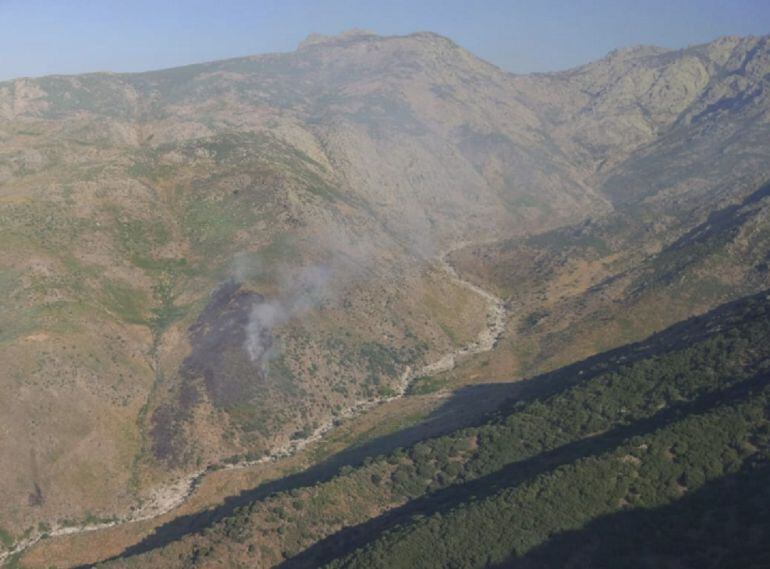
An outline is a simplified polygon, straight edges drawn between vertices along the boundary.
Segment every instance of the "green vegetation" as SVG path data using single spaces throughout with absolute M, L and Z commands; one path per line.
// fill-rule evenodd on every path
M 109 282 L 104 285 L 103 289 L 107 298 L 108 304 L 118 315 L 123 321 L 134 324 L 146 324 L 146 319 L 144 311 L 147 304 L 147 300 L 146 296 L 142 290 L 132 288 L 120 282 Z
M 767 301 L 754 299 L 743 307 L 744 324 L 663 355 L 654 355 L 600 374 L 551 397 L 522 405 L 502 420 L 463 435 L 474 434 L 479 447 L 461 469 L 464 482 L 423 499 L 422 508 L 413 503 L 405 509 L 412 513 L 372 526 L 385 533 L 376 540 L 329 567 L 486 567 L 518 558 L 560 531 L 575 530 L 594 519 L 624 509 L 661 507 L 721 477 L 739 472 L 747 460 L 770 460 L 770 427 L 767 416 L 770 406 L 769 366 L 767 342 L 770 332 Z M 426 481 L 454 474 L 448 470 L 447 438 L 418 444 L 409 454 L 410 461 L 399 460 L 392 477 L 395 491 L 413 498 L 424 494 Z
M 125 172 L 130 176 L 136 178 L 144 178 L 156 182 L 165 177 L 170 177 L 174 172 L 174 168 L 169 165 L 158 164 L 157 162 L 142 157 L 132 164 Z
M 703 317 L 680 324 L 645 341 L 528 381 L 518 398 L 485 423 L 365 461 L 357 468 L 344 467 L 334 479 L 306 490 L 296 489 L 248 506 L 212 529 L 185 560 L 237 556 L 243 546 L 254 552 L 267 535 L 278 543 L 279 552 L 261 550 L 266 559 L 291 558 L 281 567 L 485 567 L 529 562 L 532 555 L 562 560 L 569 553 L 554 538 L 622 513 L 655 512 L 749 470 L 770 463 L 770 297 L 762 295 L 723 307 Z M 709 545 L 707 530 L 701 535 L 670 535 L 666 542 L 689 538 L 688 552 Z M 284 509 L 275 526 L 264 523 L 277 503 Z M 375 504 L 385 512 L 370 519 L 363 511 Z M 680 529 L 701 523 L 695 519 L 680 522 Z M 627 550 L 618 567 L 633 557 L 633 550 Z
M 537 309 L 531 313 L 524 318 L 521 327 L 523 331 L 536 327 L 538 323 L 549 315 L 549 311 L 544 309 Z
M 296 394 L 300 387 L 295 374 L 290 366 L 284 353 L 280 353 L 269 362 L 269 371 L 270 377 L 275 378 L 281 389 L 287 392 Z
M 156 335 L 160 334 L 172 323 L 183 316 L 185 313 L 186 309 L 175 305 L 172 289 L 172 285 L 167 281 L 162 281 L 153 287 L 154 294 L 160 305 L 151 309 L 153 316 L 150 322 L 151 328 Z
M 24 569 L 20 562 L 21 554 L 16 554 L 11 556 L 6 560 L 4 566 L 3 564 L 3 569 Z
M 150 254 L 152 248 L 161 246 L 168 242 L 170 237 L 167 229 L 163 222 L 156 220 L 149 221 L 141 219 L 131 219 L 125 217 L 114 209 L 115 222 L 114 226 L 118 234 L 118 240 L 128 252 L 130 257 L 142 259 Z
M 396 377 L 405 366 L 414 363 L 424 352 L 427 348 L 423 343 L 415 346 L 404 346 L 400 348 L 385 345 L 375 341 L 361 343 L 358 352 L 358 357 L 367 373 L 365 380 L 367 385 L 366 390 L 369 394 L 375 394 L 386 397 L 393 394 L 392 390 L 386 383 Z
M 768 546 L 770 523 L 770 462 L 751 459 L 739 472 L 706 484 L 701 488 L 664 507 L 626 511 L 603 517 L 579 530 L 562 533 L 516 562 L 514 566 L 525 568 L 554 568 L 573 567 L 577 564 L 564 561 L 580 559 L 585 565 L 599 569 L 610 569 L 618 567 L 640 567 L 640 560 L 646 560 L 647 566 L 701 568 L 728 566 L 732 567 L 759 568 L 770 566 L 770 550 Z
M 559 250 L 563 250 L 567 243 L 569 248 L 576 251 L 580 251 L 581 255 L 588 257 L 604 256 L 611 253 L 611 249 L 602 237 L 601 233 L 588 230 L 583 226 L 571 227 L 547 232 L 532 236 L 526 241 L 527 245 L 544 249 Z
M 1 527 L 0 528 L 0 543 L 4 548 L 9 549 L 13 547 L 14 541 L 13 537 L 8 531 Z
M 286 262 L 286 259 L 299 258 L 300 252 L 298 248 L 291 238 L 284 234 L 278 234 L 265 246 L 255 253 L 247 254 L 239 254 L 236 261 L 249 269 L 254 268 L 253 275 L 249 274 L 249 278 L 256 281 L 260 284 L 274 284 L 269 280 L 275 278 L 273 269 L 281 264 Z
M 6 302 L 0 312 L 0 342 L 5 342 L 13 340 L 30 329 L 34 320 L 32 311 L 26 309 L 17 302 Z M 20 284 L 19 276 L 17 272 L 9 270 L 4 270 L 0 269 L 0 298 L 7 299 L 13 299 L 14 295 Z
M 407 391 L 408 395 L 424 395 L 437 392 L 448 385 L 448 379 L 444 378 L 445 379 L 431 376 L 416 377 L 410 384 Z
M 446 507 L 428 517 L 417 518 L 406 526 L 395 529 L 362 550 L 341 561 L 331 563 L 328 567 L 449 567 L 468 568 L 493 566 L 507 561 L 511 563 L 558 532 L 579 529 L 590 521 L 619 510 L 622 503 L 627 508 L 648 508 L 659 507 L 677 499 L 685 492 L 698 491 L 705 482 L 739 472 L 743 464 L 754 453 L 747 445 L 767 447 L 770 435 L 764 415 L 770 404 L 770 388 L 735 405 L 720 406 L 710 412 L 693 415 L 647 435 L 634 437 L 611 452 L 582 458 L 535 477 L 531 480 L 496 491 L 490 496 L 475 500 L 465 496 L 462 502 L 450 508 Z M 508 479 L 495 477 L 491 486 L 508 485 Z M 766 453 L 762 461 L 770 460 L 770 453 Z M 708 547 L 708 540 L 700 545 Z
M 233 246 L 235 233 L 239 230 L 251 226 L 255 219 L 251 209 L 242 207 L 237 199 L 231 198 L 226 201 L 218 201 L 214 199 L 203 199 L 190 202 L 184 214 L 183 222 L 190 240 L 199 252 L 205 256 L 221 253 L 226 249 Z
M 18 542 L 25 527 L 68 514 L 68 505 L 126 513 L 132 501 L 125 491 L 129 460 L 135 497 L 229 454 L 257 453 L 294 432 L 303 437 L 331 412 L 349 439 L 323 442 L 330 453 L 348 443 L 363 443 L 248 496 L 262 498 L 231 516 L 235 496 L 184 529 L 226 517 L 226 521 L 194 536 L 195 552 L 173 552 L 185 568 L 227 549 L 235 567 L 276 564 L 293 557 L 313 568 L 348 554 L 363 565 L 421 564 L 420 552 L 436 550 L 428 563 L 457 566 L 518 562 L 555 542 L 553 536 L 613 517 L 620 511 L 661 510 L 744 473 L 765 446 L 762 381 L 767 371 L 766 300 L 755 299 L 654 339 L 515 386 L 476 384 L 531 369 L 533 375 L 631 341 L 728 300 L 770 287 L 769 188 L 751 189 L 766 174 L 767 124 L 758 118 L 767 107 L 767 42 L 761 38 L 732 39 L 680 52 L 630 51 L 576 71 L 512 80 L 436 36 L 419 34 L 404 38 L 346 37 L 309 44 L 294 53 L 245 58 L 150 73 L 30 79 L 4 84 L 6 116 L 0 159 L 0 241 L 4 244 L 0 286 L 0 345 L 5 351 L 4 404 L 14 448 L 34 448 L 56 498 L 29 509 L 24 505 L 34 461 L 5 458 L 8 500 L 0 517 Z M 510 313 L 517 319 L 483 361 L 469 356 L 446 379 L 419 377 L 409 394 L 428 394 L 470 381 L 464 392 L 401 401 L 351 420 L 344 411 L 360 399 L 392 395 L 397 376 L 424 359 L 423 341 L 435 341 L 431 356 L 449 343 L 466 344 L 481 298 L 465 303 L 422 264 L 451 243 L 485 240 L 511 229 L 517 237 L 506 247 L 476 246 L 453 254 L 509 300 Z M 275 330 L 276 357 L 259 373 L 244 351 L 243 328 L 258 294 L 271 300 L 286 277 L 280 263 L 298 266 L 328 260 L 354 269 L 355 276 L 334 275 L 347 290 Z M 194 320 L 213 289 L 237 268 L 243 289 L 215 311 L 232 315 L 233 329 Z M 493 417 L 478 416 L 510 391 L 520 398 Z M 600 94 L 596 114 L 576 109 L 589 91 Z M 260 268 L 253 276 L 237 263 L 240 254 Z M 191 351 L 198 332 L 214 347 Z M 75 448 L 78 460 L 61 460 L 61 450 Z M 732 529 L 740 512 L 730 512 L 724 525 Z M 474 426 L 435 439 L 458 424 Z

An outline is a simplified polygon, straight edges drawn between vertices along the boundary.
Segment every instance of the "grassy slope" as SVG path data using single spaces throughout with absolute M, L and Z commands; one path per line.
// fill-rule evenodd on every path
M 135 504 L 145 487 L 168 475 L 153 464 L 147 435 L 155 408 L 176 397 L 177 370 L 186 350 L 184 333 L 203 307 L 210 291 L 233 270 L 235 259 L 247 265 L 245 287 L 271 295 L 281 284 L 281 268 L 325 262 L 330 253 L 312 239 L 331 218 L 343 234 L 350 225 L 376 232 L 368 215 L 336 190 L 327 171 L 298 150 L 271 137 L 237 133 L 139 149 L 110 139 L 84 145 L 61 137 L 62 132 L 43 128 L 46 134 L 8 144 L 0 161 L 12 170 L 0 200 L 0 235 L 5 245 L 0 262 L 0 357 L 8 364 L 0 375 L 4 415 L 13 429 L 3 444 L 19 461 L 3 472 L 8 495 L 3 517 L 10 542 L 52 524 L 81 525 L 89 516 L 108 517 Z M 310 312 L 302 326 L 288 326 L 282 338 L 287 358 L 282 370 L 306 391 L 267 390 L 236 408 L 219 410 L 199 420 L 185 459 L 187 467 L 233 455 L 264 452 L 272 439 L 311 427 L 350 400 L 386 392 L 405 366 L 430 348 L 440 350 L 461 341 L 483 323 L 475 317 L 483 302 L 434 272 L 390 256 L 365 279 L 354 273 L 346 297 L 347 307 L 333 301 L 324 313 Z M 42 162 L 25 165 L 18 156 L 38 151 Z M 436 288 L 441 297 L 426 305 L 415 301 Z M 382 248 L 363 261 L 371 262 L 393 243 L 381 239 Z M 43 500 L 29 498 L 35 495 L 35 483 L 42 488 Z M 372 365 L 382 372 L 367 382 Z M 366 310 L 372 318 L 355 317 Z M 396 264 L 398 276 L 388 279 Z

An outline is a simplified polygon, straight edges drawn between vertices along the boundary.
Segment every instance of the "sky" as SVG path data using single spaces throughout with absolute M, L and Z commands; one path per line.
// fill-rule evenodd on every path
M 764 35 L 770 33 L 770 0 L 306 0 L 0 0 L 0 81 L 17 77 L 104 71 L 140 71 L 259 53 L 291 51 L 310 33 L 335 34 L 355 27 L 386 35 L 431 31 L 445 35 L 479 56 L 506 70 L 519 73 L 565 69 L 599 58 L 615 48 L 639 44 L 680 47 L 709 41 L 723 35 Z

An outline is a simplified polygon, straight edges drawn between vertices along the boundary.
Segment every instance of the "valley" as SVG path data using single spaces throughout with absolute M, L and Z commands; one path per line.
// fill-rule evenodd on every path
M 715 529 L 705 520 L 692 535 L 683 529 L 694 512 L 745 520 L 756 559 L 762 559 L 763 518 L 711 498 L 738 479 L 757 488 L 767 473 L 767 294 L 770 284 L 770 38 L 729 37 L 677 50 L 646 46 L 616 50 L 599 60 L 563 72 L 514 75 L 489 64 L 443 36 L 424 32 L 395 37 L 355 31 L 335 36 L 310 37 L 293 52 L 257 55 L 149 72 L 56 76 L 0 82 L 0 361 L 0 462 L 0 563 L 14 568 L 365 567 L 549 567 L 569 548 L 573 567 L 608 546 L 604 534 L 646 532 L 646 522 L 674 512 L 678 538 L 691 540 L 683 567 L 701 567 L 697 549 Z M 677 556 L 646 551 L 664 567 L 680 567 Z M 722 549 L 735 555 L 737 537 L 729 532 Z M 607 557 L 620 565 L 635 553 L 617 551 Z M 598 528 L 584 548 L 580 542 L 584 527 Z
M 76 549 L 70 564 L 92 563 L 111 556 L 100 552 L 95 543 L 104 539 L 104 530 L 130 536 L 134 533 L 124 528 L 126 524 L 142 524 L 141 534 L 150 534 L 150 530 L 160 526 L 153 522 L 160 519 L 166 524 L 173 525 L 175 512 L 180 509 L 185 512 L 184 516 L 189 518 L 198 506 L 228 502 L 227 494 L 205 496 L 203 503 L 194 496 L 199 486 L 203 485 L 207 476 L 215 472 L 220 479 L 218 492 L 223 492 L 228 485 L 220 480 L 230 471 L 253 468 L 270 463 L 275 463 L 271 470 L 285 471 L 284 461 L 303 451 L 309 446 L 318 443 L 334 429 L 343 425 L 376 407 L 405 397 L 414 380 L 451 371 L 459 360 L 492 350 L 503 333 L 507 314 L 502 300 L 493 294 L 462 278 L 446 260 L 448 254 L 469 245 L 464 243 L 440 255 L 436 262 L 446 276 L 484 299 L 487 304 L 486 324 L 473 342 L 450 352 L 416 370 L 407 367 L 402 373 L 393 395 L 358 402 L 338 412 L 333 420 L 327 420 L 307 437 L 295 439 L 271 451 L 268 455 L 256 460 L 244 460 L 209 466 L 171 486 L 154 491 L 154 497 L 138 511 L 116 520 L 77 527 L 52 528 L 43 536 L 35 536 L 19 544 L 16 549 L 0 556 L 0 563 L 11 557 L 20 556 L 45 538 L 45 544 L 42 550 L 23 556 L 25 566 L 35 567 L 37 558 L 48 559 L 53 555 L 48 551 L 61 551 L 63 546 L 55 539 L 62 537 L 70 539 L 86 533 L 99 532 L 92 540 L 88 540 L 87 550 L 80 552 Z M 461 425 L 450 423 L 442 425 L 442 430 L 451 430 Z M 188 500 L 194 502 L 190 509 L 182 507 Z M 202 512 L 205 523 L 210 523 L 211 517 Z M 483 413 L 483 409 L 476 409 L 475 413 L 479 418 Z M 131 549 L 134 544 L 126 543 L 126 549 Z M 190 521 L 183 532 L 189 531 Z M 108 544 L 114 541 L 106 537 Z M 47 566 L 45 560 L 40 567 Z M 180 538 L 183 534 L 171 537 Z M 165 533 L 164 540 L 170 537 Z

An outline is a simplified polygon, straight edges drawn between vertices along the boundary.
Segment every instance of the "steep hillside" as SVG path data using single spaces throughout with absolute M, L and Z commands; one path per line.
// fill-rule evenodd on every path
M 0 410 L 6 418 L 0 453 L 11 466 L 0 473 L 7 497 L 0 508 L 0 526 L 16 541 L 45 531 L 152 514 L 173 505 L 192 476 L 219 460 L 255 459 L 306 437 L 359 402 L 397 394 L 406 371 L 467 343 L 485 324 L 486 300 L 448 277 L 432 260 L 461 240 L 483 239 L 578 217 L 603 205 L 558 156 L 545 153 L 538 117 L 511 96 L 510 77 L 432 33 L 390 39 L 356 33 L 309 43 L 293 53 L 248 58 L 135 75 L 102 74 L 17 80 L 0 85 L 0 230 L 4 245 L 0 259 L 0 358 L 7 363 L 0 375 Z M 487 152 L 487 138 L 524 151 L 518 161 L 486 174 L 475 161 Z
M 761 489 L 770 463 L 769 296 L 765 293 L 726 305 L 647 339 L 523 383 L 518 396 L 486 423 L 369 460 L 325 483 L 297 488 L 257 501 L 203 532 L 157 550 L 109 563 L 107 567 L 323 567 L 416 567 L 559 566 L 566 558 L 577 566 L 603 566 L 611 561 L 628 562 L 647 552 L 655 566 L 718 567 L 725 558 L 745 559 L 748 567 L 760 567 L 769 554 L 766 515 L 767 492 Z M 617 535 L 623 536 L 605 559 L 600 555 Z M 727 533 L 721 522 L 729 515 L 736 522 Z M 670 531 L 662 535 L 654 521 L 661 520 Z M 728 493 L 723 500 L 709 500 L 722 489 Z M 645 536 L 658 541 L 660 550 L 647 542 Z
M 508 350 L 516 353 L 514 364 L 523 374 L 565 364 L 577 358 L 632 341 L 729 300 L 770 287 L 767 262 L 770 257 L 768 202 L 770 120 L 768 38 L 725 38 L 713 43 L 676 52 L 639 48 L 610 55 L 606 60 L 548 78 L 555 93 L 571 84 L 593 85 L 589 99 L 608 134 L 618 129 L 619 115 L 631 120 L 637 132 L 632 152 L 618 142 L 592 151 L 597 158 L 613 148 L 612 156 L 598 163 L 592 183 L 613 205 L 613 210 L 568 227 L 466 250 L 454 256 L 452 261 L 480 282 L 490 283 L 515 306 L 515 317 L 509 328 Z M 580 140 L 588 103 L 578 98 L 571 103 L 583 111 L 561 118 L 559 129 Z M 601 90 L 602 78 L 620 68 L 625 79 Z
M 770 202 L 770 186 L 765 184 L 741 195 L 722 207 L 717 206 L 706 215 L 694 213 L 681 222 L 643 208 L 621 209 L 606 217 L 524 239 L 464 251 L 454 256 L 454 261 L 477 279 L 493 283 L 503 296 L 515 303 L 515 313 L 499 355 L 515 353 L 515 364 L 523 373 L 552 368 L 596 352 L 636 340 L 694 314 L 698 314 L 738 296 L 750 294 L 770 286 L 770 276 L 767 265 L 770 254 L 768 206 Z M 739 193 L 734 186 L 724 190 Z
M 729 38 L 679 51 L 645 47 L 616 51 L 600 61 L 562 73 L 512 76 L 480 60 L 445 38 L 425 32 L 397 38 L 354 31 L 337 37 L 311 37 L 292 53 L 263 55 L 144 73 L 46 77 L 0 83 L 0 362 L 0 413 L 4 418 L 0 442 L 1 471 L 0 556 L 45 535 L 153 517 L 178 505 L 202 474 L 225 463 L 259 464 L 291 453 L 351 416 L 387 399 L 490 379 L 507 380 L 548 370 L 636 339 L 731 299 L 768 288 L 767 208 L 770 47 L 767 38 Z M 470 346 L 505 313 L 488 287 L 508 299 L 506 330 L 494 351 L 480 359 Z M 480 286 L 463 283 L 444 259 Z

